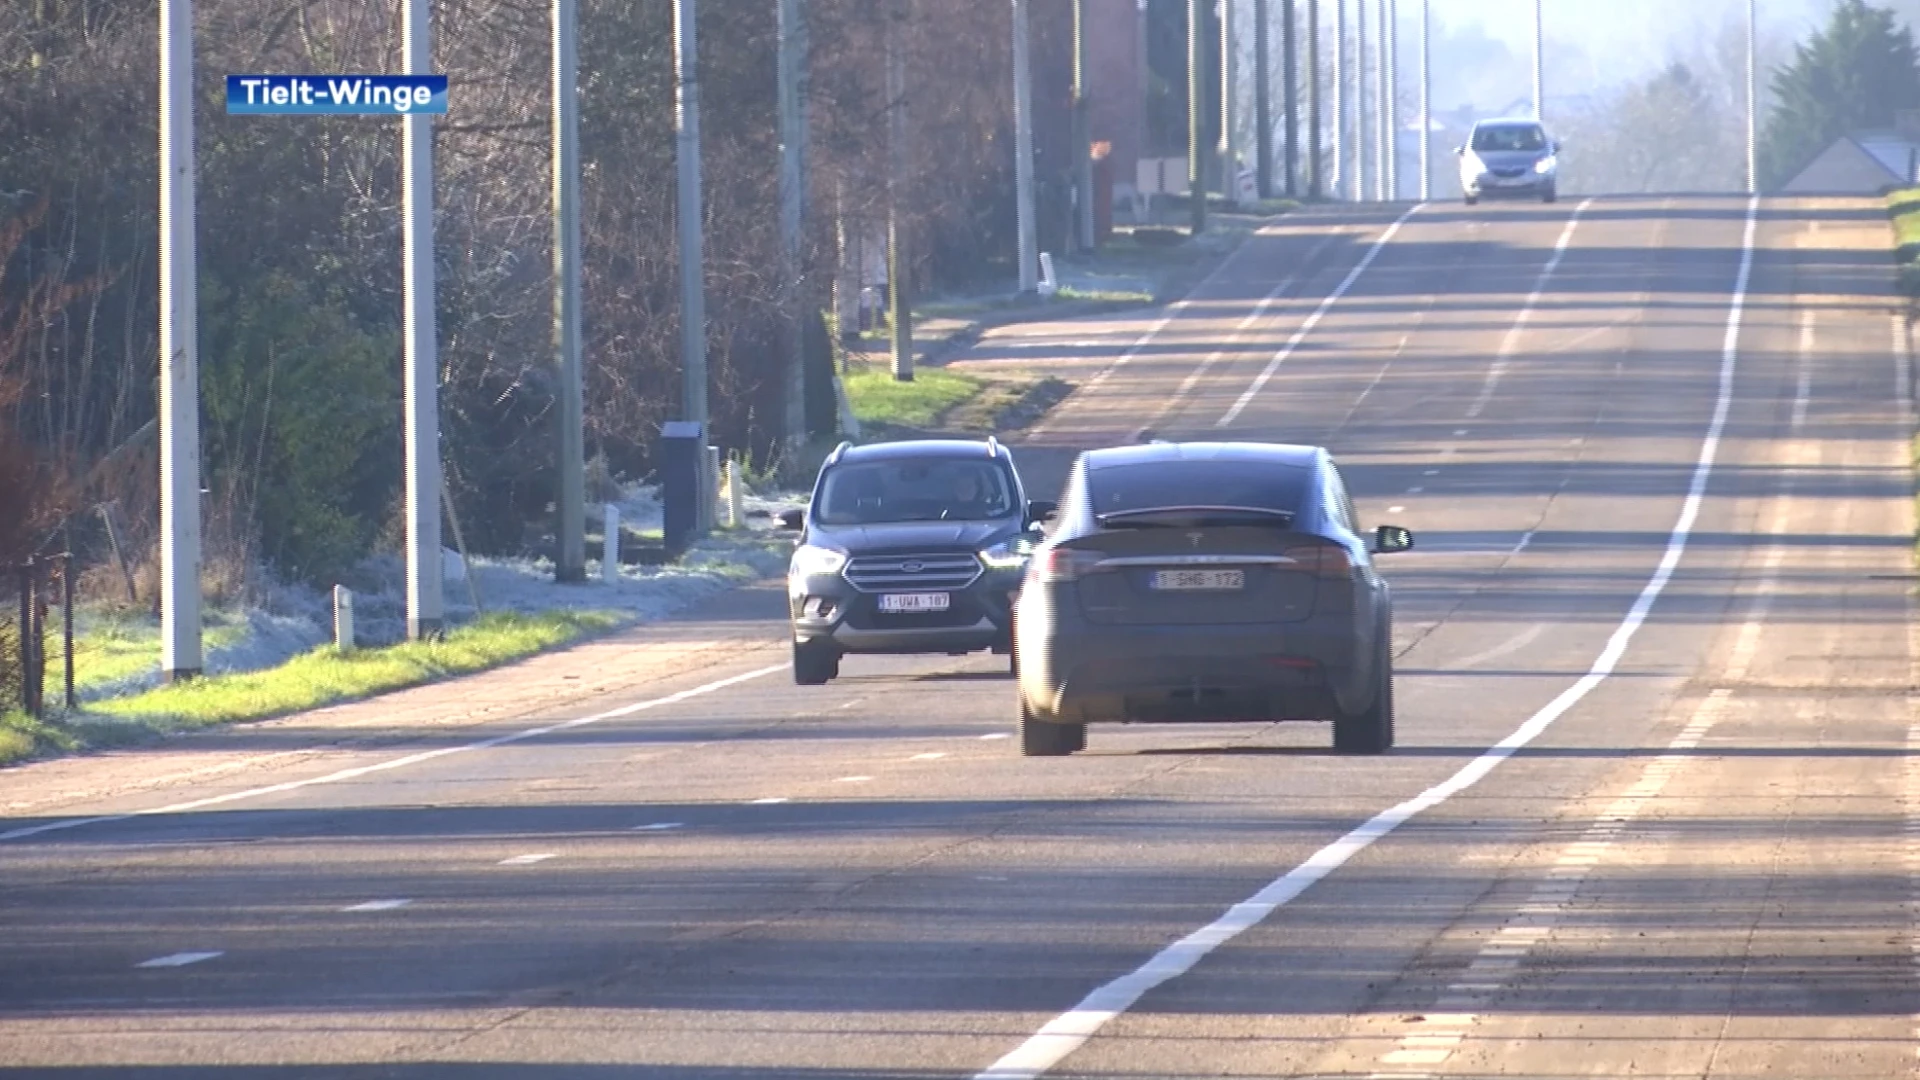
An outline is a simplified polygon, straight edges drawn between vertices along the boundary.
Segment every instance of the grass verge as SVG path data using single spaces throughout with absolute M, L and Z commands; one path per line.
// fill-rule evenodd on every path
M 948 411 L 978 395 L 985 385 L 981 379 L 935 367 L 922 367 L 916 370 L 912 382 L 896 382 L 886 364 L 873 363 L 859 366 L 843 377 L 850 407 L 862 423 L 888 427 L 924 429 L 932 426 Z
M 15 712 L 0 718 L 0 765 L 44 752 L 106 747 L 145 741 L 161 734 L 241 722 L 262 720 L 476 672 L 529 656 L 619 624 L 620 618 L 612 612 L 554 611 L 532 614 L 497 611 L 451 631 L 439 642 L 413 642 L 343 654 L 326 645 L 272 669 L 203 678 L 97 703 L 59 724 L 39 722 Z
M 1887 197 L 1894 236 L 1894 253 L 1897 266 L 1897 280 L 1900 291 L 1911 299 L 1920 300 L 1920 187 L 1894 189 Z

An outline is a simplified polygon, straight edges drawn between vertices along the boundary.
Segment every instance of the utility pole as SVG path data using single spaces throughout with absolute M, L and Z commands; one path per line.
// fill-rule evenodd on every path
M 1758 135 L 1757 24 L 1757 0 L 1748 0 L 1747 7 L 1748 20 L 1746 49 L 1747 53 L 1747 120 L 1746 143 L 1747 171 L 1747 191 L 1749 195 L 1758 195 L 1758 166 L 1757 157 Z
M 1299 146 L 1300 96 L 1298 56 L 1297 11 L 1296 0 L 1282 0 L 1283 31 L 1282 36 L 1282 78 L 1285 88 L 1283 100 L 1284 147 L 1283 152 L 1285 178 L 1284 191 L 1288 198 L 1297 198 L 1300 192 Z
M 800 301 L 803 219 L 805 117 L 802 102 L 803 71 L 807 64 L 801 0 L 778 0 L 777 17 L 778 102 L 780 141 L 781 316 L 785 329 L 785 434 L 790 452 L 797 452 L 807 440 L 805 340 Z
M 673 0 L 673 14 L 676 97 L 677 210 L 681 293 L 682 419 L 699 425 L 703 443 L 710 440 L 704 297 L 703 211 L 696 35 L 697 25 L 696 0 Z M 695 528 L 703 534 L 713 526 L 717 485 L 703 444 L 697 455 L 700 482 L 696 500 Z
M 1357 202 L 1366 201 L 1368 194 L 1371 163 L 1369 159 L 1369 76 L 1368 50 L 1369 36 L 1367 9 L 1370 0 L 1355 0 L 1355 109 L 1353 135 L 1355 165 L 1353 199 Z
M 1255 0 L 1255 86 L 1254 90 L 1256 177 L 1256 190 L 1259 198 L 1265 200 L 1273 197 L 1272 170 L 1271 94 L 1270 63 L 1269 0 Z
M 1332 146 L 1332 156 L 1330 172 L 1330 188 L 1332 196 L 1338 199 L 1348 186 L 1350 173 L 1347 160 L 1348 145 L 1346 135 L 1347 113 L 1350 107 L 1346 90 L 1347 64 L 1346 50 L 1347 28 L 1347 0 L 1333 0 L 1335 15 L 1333 32 L 1331 66 L 1331 118 L 1330 131 Z
M 1420 184 L 1419 197 L 1423 202 L 1432 199 L 1432 122 L 1431 67 L 1431 0 L 1421 0 L 1420 87 Z
M 1375 120 L 1376 160 L 1375 191 L 1377 201 L 1387 202 L 1394 198 L 1391 184 L 1395 104 L 1391 95 L 1391 32 L 1389 0 L 1377 0 L 1377 10 L 1375 90 L 1377 109 Z
M 553 339 L 556 356 L 558 399 L 557 418 L 559 489 L 554 577 L 558 582 L 579 582 L 585 579 L 584 401 L 581 347 L 581 255 L 577 75 L 577 0 L 552 0 L 553 104 L 552 194 L 554 219 L 554 316 Z
M 887 265 L 892 374 L 896 382 L 911 382 L 914 378 L 913 333 L 905 231 L 902 209 L 905 154 L 904 144 L 907 132 L 904 63 L 899 44 L 899 25 L 906 16 L 900 5 L 904 0 L 896 0 L 889 10 L 885 27 L 886 81 L 889 114 L 888 141 L 890 163 L 887 183 L 888 201 Z
M 1023 295 L 1036 292 L 1038 259 L 1034 196 L 1032 92 L 1029 49 L 1028 0 L 1011 0 L 1013 47 L 1015 132 L 1016 212 L 1018 275 L 1018 292 Z
M 438 367 L 435 299 L 434 220 L 431 116 L 410 111 L 403 119 L 403 333 L 405 341 L 405 423 L 408 634 L 412 640 L 437 639 L 443 630 L 443 573 L 440 536 L 442 487 L 437 396 Z M 429 0 L 404 0 L 404 74 L 430 75 Z
M 1307 11 L 1306 39 L 1308 44 L 1308 156 L 1307 194 L 1310 199 L 1318 200 L 1323 194 L 1322 170 L 1323 166 L 1323 122 L 1319 12 L 1320 0 L 1305 0 Z
M 1217 152 L 1220 163 L 1219 173 L 1220 193 L 1230 204 L 1237 203 L 1240 142 L 1237 122 L 1239 113 L 1237 88 L 1238 58 L 1234 47 L 1237 0 L 1217 0 L 1219 27 L 1219 57 L 1220 101 Z
M 1384 0 L 1387 6 L 1386 25 L 1388 29 L 1386 58 L 1387 80 L 1387 117 L 1386 132 L 1388 152 L 1386 174 L 1388 199 L 1396 201 L 1401 197 L 1399 123 L 1401 112 L 1400 99 L 1399 44 L 1400 39 L 1399 0 Z
M 162 678 L 169 683 L 193 678 L 202 671 L 201 564 L 201 477 L 197 359 L 197 282 L 193 108 L 193 17 L 191 0 L 160 0 L 160 208 L 159 227 L 160 351 L 161 557 Z
M 1208 0 L 1188 0 L 1189 197 L 1191 213 L 1191 234 L 1197 235 L 1205 231 L 1206 221 L 1205 119 L 1208 114 L 1204 92 L 1206 81 L 1203 71 L 1206 47 L 1205 18 Z
M 1073 107 L 1076 199 L 1076 224 L 1079 250 L 1090 253 L 1096 246 L 1092 157 L 1090 101 L 1087 86 L 1088 53 L 1085 12 L 1085 0 L 1073 0 Z
M 1544 123 L 1544 74 L 1543 59 L 1544 47 L 1543 0 L 1534 0 L 1533 93 L 1536 121 Z

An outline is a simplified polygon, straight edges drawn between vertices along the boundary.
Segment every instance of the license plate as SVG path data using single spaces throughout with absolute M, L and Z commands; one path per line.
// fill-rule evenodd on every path
M 885 594 L 879 597 L 879 610 L 888 613 L 918 613 L 947 611 L 950 606 L 950 593 L 909 593 L 907 594 Z
M 1243 589 L 1245 584 L 1244 570 L 1167 570 L 1157 571 L 1152 578 L 1151 587 L 1156 590 L 1175 591 L 1226 591 Z

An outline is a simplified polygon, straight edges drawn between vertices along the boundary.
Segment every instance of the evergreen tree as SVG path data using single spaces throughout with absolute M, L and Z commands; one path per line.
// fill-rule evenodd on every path
M 1892 10 L 1869 6 L 1864 0 L 1840 0 L 1827 26 L 1796 48 L 1795 60 L 1773 73 L 1774 105 L 1765 126 L 1760 149 L 1762 183 L 1769 188 L 1781 185 L 1835 139 L 1858 129 L 1891 127 L 1898 111 L 1920 106 L 1920 57 L 1909 28 L 1900 24 Z

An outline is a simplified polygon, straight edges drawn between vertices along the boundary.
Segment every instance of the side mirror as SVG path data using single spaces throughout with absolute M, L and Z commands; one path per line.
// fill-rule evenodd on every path
M 1464 146 L 1457 146 L 1453 148 L 1453 153 L 1457 156 L 1464 156 L 1466 150 Z
M 1414 545 L 1413 533 L 1402 527 L 1382 524 L 1376 531 L 1373 548 L 1374 553 L 1387 554 L 1402 552 L 1412 549 Z
M 1052 520 L 1057 512 L 1057 504 L 1051 501 L 1041 500 L 1030 500 L 1027 506 L 1027 518 L 1029 523 L 1037 523 Z
M 784 510 L 779 516 L 779 521 L 784 528 L 797 531 L 804 527 L 805 519 L 805 510 L 797 508 Z

